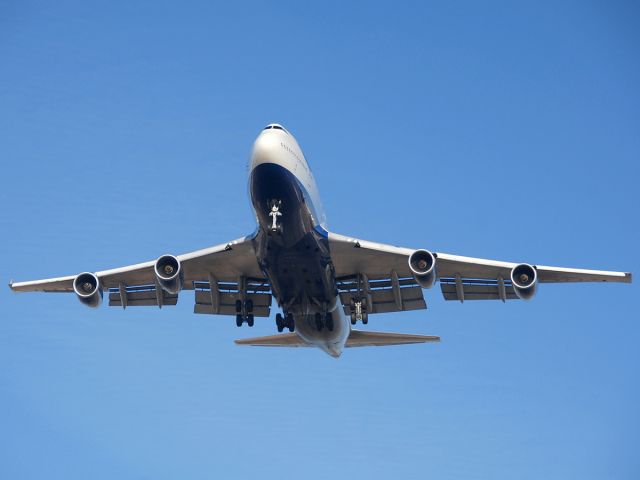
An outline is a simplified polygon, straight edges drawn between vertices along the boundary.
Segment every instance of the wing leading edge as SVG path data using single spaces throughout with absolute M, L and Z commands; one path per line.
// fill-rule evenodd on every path
M 250 237 L 244 237 L 230 242 L 184 254 L 177 256 L 184 271 L 184 289 L 195 289 L 194 283 L 201 281 L 209 281 L 210 275 L 214 275 L 217 280 L 228 282 L 237 282 L 240 276 L 258 278 L 263 276 L 257 262 Z M 122 286 L 154 286 L 156 281 L 154 270 L 155 260 L 142 263 L 101 271 L 95 273 L 103 289 L 116 289 Z M 11 282 L 9 285 L 12 290 L 18 292 L 73 292 L 73 282 L 76 275 L 23 282 Z
M 441 337 L 435 336 L 431 336 L 386 332 L 363 331 L 359 330 L 351 330 L 350 334 L 345 345 L 346 348 L 373 346 L 382 346 L 401 345 L 432 342 L 439 342 Z M 311 347 L 313 345 L 306 342 L 295 333 L 288 333 L 236 340 L 235 343 L 239 345 L 244 345 L 268 347 Z
M 520 263 L 453 255 L 439 252 L 433 254 L 437 257 L 437 272 L 445 299 L 450 300 L 497 299 L 504 300 L 518 298 L 510 281 L 511 270 Z M 357 239 L 329 232 L 328 238 L 337 277 L 365 275 L 370 280 L 383 280 L 394 276 L 402 279 L 412 277 L 408 262 L 409 257 L 415 250 Z M 632 283 L 632 274 L 627 272 L 608 271 L 535 265 L 539 283 L 600 282 Z

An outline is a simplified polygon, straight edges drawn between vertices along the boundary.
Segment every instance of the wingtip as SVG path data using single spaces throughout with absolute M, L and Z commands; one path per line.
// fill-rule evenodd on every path
M 440 336 L 432 335 L 409 335 L 419 342 L 422 343 L 434 342 L 438 342 L 442 341 Z
M 627 272 L 626 274 L 625 272 L 625 279 L 627 282 L 628 283 L 632 283 L 632 274 L 631 272 Z

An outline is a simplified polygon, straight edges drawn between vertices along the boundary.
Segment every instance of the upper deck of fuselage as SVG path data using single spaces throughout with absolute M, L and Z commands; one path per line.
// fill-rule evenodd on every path
M 249 164 L 249 175 L 260 165 L 267 164 L 277 165 L 288 171 L 297 180 L 309 202 L 312 210 L 316 215 L 316 220 L 321 226 L 326 226 L 326 217 L 323 210 L 315 180 L 304 155 L 298 143 L 293 135 L 281 125 L 276 123 L 270 123 L 260 133 L 254 143 Z
M 269 124 L 259 134 L 254 143 L 251 157 L 250 170 L 263 163 L 276 163 L 294 172 L 300 163 L 308 170 L 308 165 L 303 153 L 294 136 L 290 133 L 280 124 Z

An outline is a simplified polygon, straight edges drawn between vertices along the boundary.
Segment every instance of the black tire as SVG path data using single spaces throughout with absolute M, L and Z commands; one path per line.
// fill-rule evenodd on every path
M 253 310 L 253 301 L 250 299 L 246 300 L 245 299 L 244 305 L 245 303 L 245 312 L 248 314 L 252 312 Z
M 295 331 L 295 325 L 294 318 L 292 314 L 287 314 L 286 319 L 286 325 L 291 333 Z
M 362 322 L 364 325 L 368 324 L 368 315 L 367 313 L 363 313 Z
M 253 314 L 249 314 L 247 317 L 247 322 L 249 327 L 253 327 L 254 325 L 254 316 Z
M 357 321 L 355 314 L 351 314 L 351 325 L 356 325 Z
M 281 314 L 279 313 L 277 314 L 276 315 L 276 325 L 279 333 L 281 333 L 284 329 L 285 323 L 284 325 L 284 320 Z
M 241 300 L 236 300 L 235 305 L 236 314 L 237 313 L 241 313 L 242 309 L 242 304 Z
M 243 319 L 242 315 L 238 314 L 236 316 L 236 323 L 237 327 L 241 327 L 243 323 Z
M 327 320 L 326 325 L 327 328 L 331 333 L 334 329 L 334 325 L 333 318 L 331 318 Z

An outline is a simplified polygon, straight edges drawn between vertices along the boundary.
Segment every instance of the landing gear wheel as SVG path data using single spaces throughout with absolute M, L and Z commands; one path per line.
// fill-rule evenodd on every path
M 250 299 L 247 300 L 246 299 L 244 303 L 245 311 L 248 314 L 252 312 L 253 310 L 253 301 Z
M 316 313 L 315 316 L 315 322 L 316 328 L 318 332 L 322 331 L 323 327 L 322 316 L 320 313 Z
M 277 329 L 279 333 L 282 333 L 285 327 L 285 324 L 284 319 L 280 313 L 276 314 L 276 321 Z
M 248 314 L 246 318 L 249 327 L 253 327 L 254 325 L 254 315 L 252 314 Z
M 242 304 L 241 300 L 237 299 L 235 303 L 235 307 L 236 313 L 241 313 L 242 309 Z
M 293 315 L 289 312 L 286 316 L 285 320 L 285 324 L 287 328 L 288 328 L 290 332 L 294 332 L 295 330 L 295 324 Z
M 362 322 L 364 325 L 368 324 L 368 313 L 363 313 L 362 316 Z
M 237 314 L 236 317 L 236 323 L 237 327 L 241 327 L 243 323 L 243 319 L 244 320 L 241 314 Z
M 356 316 L 355 314 L 351 314 L 350 318 L 351 322 L 351 325 L 356 325 L 357 321 Z
M 333 331 L 334 327 L 334 325 L 333 316 L 330 314 L 332 313 L 326 313 L 325 316 L 325 324 L 327 328 L 329 331 Z

